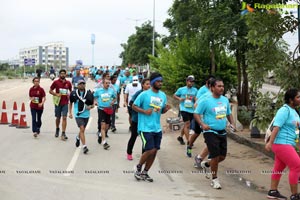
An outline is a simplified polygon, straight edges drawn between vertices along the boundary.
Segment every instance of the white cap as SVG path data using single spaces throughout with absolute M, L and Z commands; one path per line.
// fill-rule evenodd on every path
M 133 76 L 133 77 L 132 81 L 133 79 L 132 83 L 134 84 L 138 84 L 139 82 L 138 76 Z
M 148 71 L 145 69 L 144 68 L 142 72 L 143 72 L 143 73 Z

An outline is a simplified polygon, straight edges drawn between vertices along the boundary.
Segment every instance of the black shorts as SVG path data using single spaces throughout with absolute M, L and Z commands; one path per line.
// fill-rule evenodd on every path
M 83 118 L 77 117 L 79 118 L 75 118 L 76 122 L 78 126 L 79 127 L 83 126 L 86 127 L 88 123 L 89 119 L 90 118 Z
M 222 156 L 226 157 L 227 151 L 227 135 L 222 135 L 211 132 L 206 132 L 202 135 L 204 135 L 205 141 L 206 144 L 210 155 L 210 158 L 214 158 L 218 156 Z
M 184 122 L 190 121 L 191 122 L 193 118 L 193 113 L 191 113 L 184 111 L 180 111 L 182 117 Z
M 100 123 L 104 123 L 109 124 L 111 123 L 111 115 L 107 114 L 107 113 L 100 109 L 98 109 L 98 116 Z

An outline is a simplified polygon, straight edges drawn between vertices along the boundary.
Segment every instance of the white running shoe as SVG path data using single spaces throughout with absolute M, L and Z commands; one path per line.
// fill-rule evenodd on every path
M 211 186 L 215 189 L 221 189 L 221 184 L 219 182 L 218 178 L 214 179 L 212 179 Z
M 208 167 L 207 168 L 206 163 L 208 163 L 208 161 L 202 161 L 200 165 L 201 165 L 202 168 L 204 173 L 205 173 L 205 177 L 208 179 L 212 178 L 211 177 L 210 167 Z

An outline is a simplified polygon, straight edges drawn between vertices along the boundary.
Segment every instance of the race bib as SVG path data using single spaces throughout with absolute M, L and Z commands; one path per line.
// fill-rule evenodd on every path
M 192 108 L 193 106 L 193 102 L 191 100 L 187 99 L 184 101 L 184 107 L 188 108 Z
M 39 103 L 39 97 L 33 97 L 35 98 L 31 101 L 34 103 L 37 104 Z
M 227 109 L 226 106 L 217 106 L 219 107 L 215 107 L 216 120 L 217 119 L 222 119 L 226 117 L 226 113 Z
M 107 93 L 103 93 L 105 94 L 101 94 L 101 100 L 102 102 L 106 102 L 110 100 L 110 95 Z
M 163 101 L 162 99 L 158 97 L 153 97 L 153 95 L 150 99 L 150 106 L 154 108 L 154 111 L 159 111 L 163 105 Z
M 67 95 L 68 94 L 68 90 L 63 88 L 60 88 L 59 91 L 59 93 L 63 95 Z

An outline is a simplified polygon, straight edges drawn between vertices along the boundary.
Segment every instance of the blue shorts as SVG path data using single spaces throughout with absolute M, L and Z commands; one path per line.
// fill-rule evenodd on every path
M 150 150 L 155 149 L 159 150 L 160 148 L 161 141 L 162 137 L 162 133 L 161 131 L 159 132 L 142 132 L 140 133 L 142 140 L 143 146 L 143 150 L 146 151 Z
M 79 127 L 84 126 L 84 129 L 87 125 L 89 120 L 89 118 L 82 118 L 78 117 L 80 118 L 75 118 L 76 122 L 78 126 Z
M 55 117 L 60 118 L 61 116 L 66 117 L 68 112 L 68 104 L 64 105 L 60 105 L 56 106 L 55 104 Z

